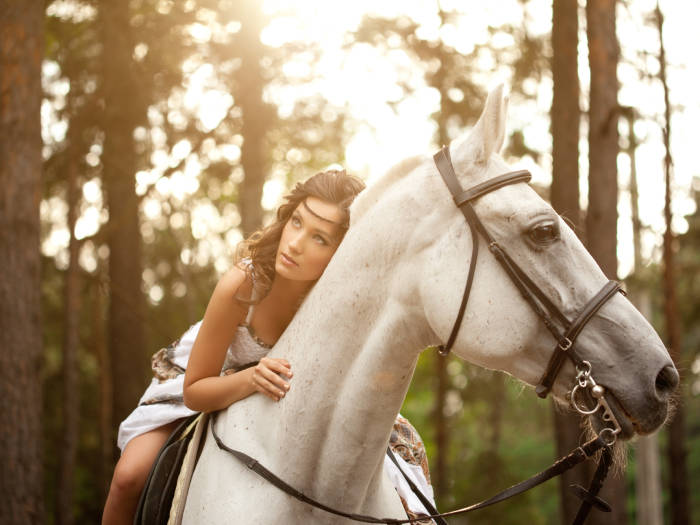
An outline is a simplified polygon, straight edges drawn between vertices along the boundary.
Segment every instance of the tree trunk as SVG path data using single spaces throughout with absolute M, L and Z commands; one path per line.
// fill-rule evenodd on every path
M 263 20 L 259 2 L 246 2 L 241 5 L 243 22 L 240 34 L 240 45 L 242 62 L 237 80 L 239 84 L 237 105 L 241 108 L 243 117 L 242 132 L 244 141 L 241 152 L 241 162 L 244 172 L 244 178 L 239 187 L 239 206 L 241 217 L 241 227 L 245 237 L 262 227 L 263 215 L 261 201 L 267 163 L 265 138 L 271 124 L 270 110 L 263 100 L 263 90 L 265 83 L 262 70 L 261 61 L 265 53 L 264 47 L 260 40 L 260 34 L 263 27 Z
M 0 508 L 0 523 L 7 525 L 39 524 L 44 522 L 43 477 L 41 446 L 41 380 L 40 375 L 42 344 L 40 310 L 40 247 L 39 202 L 41 193 L 42 147 L 40 131 L 41 73 L 43 50 L 43 21 L 44 3 L 33 0 L 0 0 L 0 142 L 0 273 L 0 432 L 0 493 L 2 497 Z
M 100 486 L 100 493 L 105 500 L 108 492 L 114 466 L 113 453 L 113 438 L 112 433 L 113 417 L 112 413 L 113 407 L 113 389 L 110 356 L 106 344 L 106 338 L 104 328 L 106 318 L 103 297 L 104 292 L 99 276 L 92 285 L 93 302 L 92 311 L 93 342 L 92 346 L 95 350 L 98 366 L 99 388 L 99 399 L 100 409 L 99 414 L 100 460 L 99 472 Z M 102 270 L 97 270 L 100 276 Z
M 433 423 L 435 430 L 435 458 L 433 471 L 434 475 L 432 479 L 436 499 L 444 498 L 448 493 L 448 486 L 447 481 L 448 477 L 447 460 L 449 453 L 449 432 L 447 418 L 445 414 L 445 403 L 449 379 L 447 372 L 447 362 L 449 358 L 441 356 L 436 351 L 433 357 L 435 361 L 435 402 L 433 408 Z
M 447 365 L 450 357 L 443 357 L 435 350 L 432 358 L 435 360 L 434 404 L 432 410 L 432 420 L 435 431 L 435 450 L 432 470 L 434 474 L 432 479 L 435 497 L 438 507 L 441 499 L 445 498 L 450 492 L 448 484 L 449 474 L 448 464 L 450 437 L 449 421 L 445 413 L 446 399 L 449 383 L 449 376 L 447 372 Z M 447 131 L 447 122 L 449 114 L 444 101 L 448 100 L 446 84 L 446 69 L 441 65 L 432 78 L 432 87 L 438 89 L 441 95 L 441 110 L 435 117 L 437 128 L 437 141 L 439 145 L 448 145 L 450 141 Z M 440 10 L 441 21 L 444 25 L 444 12 Z
M 671 190 L 672 162 L 670 147 L 671 125 L 671 110 L 668 85 L 666 79 L 666 60 L 663 36 L 663 15 L 657 2 L 656 16 L 660 45 L 660 67 L 659 76 L 663 86 L 665 109 L 664 141 L 665 151 L 664 165 L 665 181 L 665 202 L 664 213 L 666 226 L 663 245 L 664 290 L 665 294 L 664 312 L 669 349 L 671 356 L 679 371 L 685 370 L 681 352 L 681 342 L 680 325 L 675 285 L 675 238 L 672 228 Z M 687 467 L 687 452 L 685 440 L 685 413 L 681 395 L 673 420 L 669 426 L 668 457 L 670 470 L 671 508 L 671 525 L 685 525 L 690 523 L 689 485 Z
M 589 131 L 589 189 L 588 208 L 586 216 L 586 242 L 589 250 L 608 277 L 615 278 L 617 273 L 617 262 L 616 251 L 617 237 L 616 233 L 618 188 L 617 184 L 618 124 L 617 81 L 616 71 L 618 60 L 618 47 L 615 30 L 615 0 L 589 0 L 586 8 L 590 71 L 591 75 L 590 88 Z
M 662 488 L 659 456 L 658 433 L 639 437 L 635 443 L 636 474 L 636 487 L 637 521 L 639 525 L 663 525 L 662 504 L 661 500 Z M 641 268 L 641 222 L 639 216 L 639 200 L 636 163 L 636 151 L 638 143 L 634 129 L 636 118 L 636 112 L 634 108 L 625 108 L 624 115 L 628 122 L 628 147 L 627 152 L 630 162 L 630 199 L 632 218 L 634 257 L 634 270 Z M 652 316 L 651 301 L 649 291 L 643 288 L 637 290 L 630 290 L 630 299 L 644 316 L 649 320 Z
M 142 264 L 138 201 L 135 191 L 135 174 L 137 170 L 133 133 L 144 114 L 132 62 L 133 42 L 130 26 L 129 2 L 100 2 L 99 10 L 101 21 L 104 111 L 103 178 L 109 217 L 108 231 L 110 300 L 108 338 L 114 384 L 120 387 L 114 391 L 113 414 L 115 424 L 125 418 L 135 406 L 145 385 L 145 376 L 136 370 L 143 370 L 144 356 L 143 299 L 141 288 Z
M 79 384 L 77 355 L 79 340 L 80 281 L 79 276 L 79 243 L 74 234 L 75 225 L 78 212 L 80 189 L 77 179 L 77 162 L 74 145 L 69 144 L 67 171 L 67 197 L 68 211 L 67 224 L 70 232 L 69 249 L 69 262 L 65 277 L 64 288 L 64 328 L 63 353 L 63 436 L 60 454 L 60 469 L 57 494 L 57 524 L 68 525 L 74 523 L 73 507 L 74 493 L 74 481 L 79 435 Z
M 617 184 L 618 124 L 617 79 L 618 49 L 616 34 L 616 0 L 588 0 L 586 8 L 590 73 L 589 138 L 589 185 L 588 208 L 586 216 L 586 243 L 589 251 L 609 278 L 617 278 L 617 210 L 618 188 Z M 611 515 L 593 511 L 588 521 L 589 525 L 627 524 L 625 478 L 619 474 L 611 474 L 600 495 L 609 501 L 614 509 Z
M 553 96 L 551 112 L 553 170 L 551 192 L 551 204 L 558 213 L 568 218 L 577 231 L 581 225 L 579 194 L 579 135 L 580 122 L 578 64 L 578 2 L 574 0 L 553 0 L 553 20 L 552 39 L 553 55 L 552 62 L 553 84 Z
M 639 196 L 636 157 L 636 150 L 638 146 L 638 142 L 634 128 L 637 117 L 635 108 L 626 108 L 625 113 L 628 123 L 628 147 L 627 152 L 630 162 L 630 202 L 633 236 L 634 270 L 641 269 L 641 235 L 642 227 L 639 215 Z M 651 317 L 651 309 L 647 312 L 642 312 L 649 320 Z
M 650 435 L 638 437 L 635 444 L 636 472 L 636 485 L 637 521 L 638 525 L 663 525 L 662 485 L 659 446 L 659 434 L 657 432 Z M 651 318 L 651 300 L 647 290 L 643 290 L 640 294 L 635 294 L 634 302 L 645 317 Z
M 553 97 L 551 111 L 553 167 L 551 193 L 551 204 L 556 211 L 568 219 L 575 232 L 581 235 L 581 216 L 579 194 L 579 164 L 580 112 L 579 101 L 580 91 L 578 75 L 578 4 L 576 0 L 553 0 L 553 11 L 552 48 Z M 553 406 L 553 416 L 557 457 L 566 456 L 579 445 L 581 433 L 581 417 L 576 413 Z M 573 484 L 587 486 L 590 468 L 578 468 L 566 472 L 559 480 L 561 523 L 571 523 L 576 515 L 580 501 L 569 488 Z

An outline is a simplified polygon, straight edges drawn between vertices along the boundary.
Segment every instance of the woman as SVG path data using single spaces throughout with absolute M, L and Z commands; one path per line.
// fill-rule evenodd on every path
M 157 453 L 180 419 L 199 411 L 208 412 L 222 409 L 258 391 L 277 403 L 291 389 L 292 367 L 285 359 L 265 357 L 290 322 L 305 296 L 323 272 L 348 228 L 350 203 L 365 186 L 360 180 L 341 171 L 330 170 L 317 174 L 295 187 L 277 211 L 276 221 L 244 242 L 235 266 L 221 278 L 213 293 L 202 321 L 189 329 L 182 338 L 153 356 L 155 377 L 135 410 L 120 426 L 118 442 L 122 455 L 117 463 L 103 515 L 103 524 L 132 523 L 141 490 Z M 431 493 L 424 450 L 420 439 L 404 418 L 398 418 L 392 437 L 392 446 L 398 453 L 403 468 L 410 471 L 426 493 Z M 423 509 L 389 461 L 387 470 L 408 509 Z

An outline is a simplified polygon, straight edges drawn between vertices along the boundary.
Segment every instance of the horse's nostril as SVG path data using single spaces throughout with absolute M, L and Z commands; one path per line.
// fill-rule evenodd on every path
M 673 365 L 667 365 L 661 370 L 657 376 L 655 383 L 657 394 L 662 395 L 667 395 L 673 392 L 677 387 L 679 383 L 679 375 L 676 369 Z

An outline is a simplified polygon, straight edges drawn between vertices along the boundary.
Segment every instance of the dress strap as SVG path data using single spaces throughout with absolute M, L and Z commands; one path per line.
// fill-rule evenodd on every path
M 253 302 L 249 305 L 248 310 L 245 321 L 246 326 L 251 326 L 251 324 L 258 298 L 258 293 L 255 280 L 254 273 L 252 277 L 253 279 L 253 283 L 250 300 Z
M 250 327 L 254 313 L 255 308 L 256 304 L 250 304 L 248 310 L 247 315 L 245 321 L 245 325 Z
M 254 313 L 257 299 L 258 299 L 258 294 L 256 286 L 256 282 L 255 271 L 252 262 L 251 258 L 246 258 L 241 261 L 246 266 L 250 273 L 249 274 L 252 280 L 252 288 L 250 300 L 253 302 L 249 305 L 247 314 L 243 325 L 250 327 Z

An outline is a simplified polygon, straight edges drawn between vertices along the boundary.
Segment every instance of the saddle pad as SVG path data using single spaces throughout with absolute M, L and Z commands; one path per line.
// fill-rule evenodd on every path
M 202 442 L 202 438 L 205 434 L 209 420 L 209 413 L 203 413 L 197 422 L 192 438 L 189 443 L 181 466 L 176 485 L 170 510 L 168 525 L 181 525 L 187 496 L 191 480 L 198 457 Z

